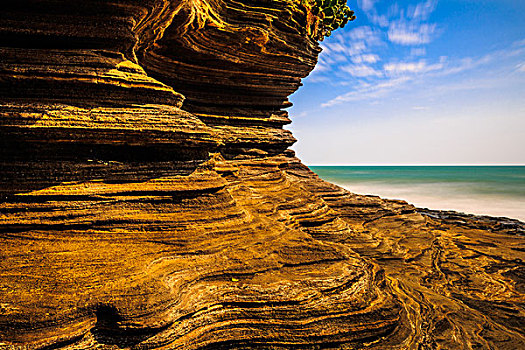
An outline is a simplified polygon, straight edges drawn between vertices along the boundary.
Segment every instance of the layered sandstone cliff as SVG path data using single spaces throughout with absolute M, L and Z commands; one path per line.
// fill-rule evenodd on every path
M 314 67 L 320 49 L 312 35 L 311 13 L 298 1 L 258 0 L 88 0 L 77 2 L 62 0 L 6 1 L 0 19 L 0 122 L 2 149 L 0 156 L 0 349 L 143 349 L 302 348 L 453 349 L 486 348 L 516 349 L 525 347 L 525 241 L 520 230 L 470 219 L 453 220 L 447 215 L 423 215 L 404 202 L 355 195 L 319 179 L 288 150 L 295 138 L 282 127 L 290 122 L 284 108 L 290 105 L 287 98 Z

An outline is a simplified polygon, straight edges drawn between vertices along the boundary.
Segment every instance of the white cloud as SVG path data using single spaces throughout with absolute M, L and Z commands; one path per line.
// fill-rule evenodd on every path
M 349 64 L 351 65 L 346 65 L 342 67 L 340 67 L 340 70 L 346 72 L 355 77 L 369 77 L 374 76 L 379 77 L 383 75 L 381 71 L 377 70 L 374 68 L 364 64 Z
M 455 133 L 453 140 L 458 143 L 470 137 L 475 126 L 479 124 L 476 118 L 481 113 L 494 116 L 495 123 L 509 115 L 518 115 L 525 121 L 525 109 L 522 102 L 515 102 L 516 106 L 507 110 L 507 100 L 519 99 L 525 77 L 525 39 L 504 47 L 505 40 L 495 43 L 487 42 L 484 52 L 471 57 L 465 57 L 470 47 L 463 47 L 458 51 L 447 48 L 452 57 L 435 57 L 436 52 L 444 47 L 442 43 L 432 43 L 444 30 L 454 30 L 435 18 L 437 1 L 415 0 L 416 4 L 411 6 L 406 2 L 395 2 L 358 0 L 371 24 L 367 26 L 351 26 L 336 32 L 321 44 L 325 49 L 321 55 L 319 72 L 311 81 L 323 81 L 323 85 L 315 87 L 324 92 L 310 102 L 315 105 L 316 112 L 342 124 L 326 132 L 327 143 L 338 141 L 335 134 L 352 121 L 352 129 L 363 120 L 377 119 L 382 121 L 366 130 L 372 141 L 379 138 L 375 132 L 377 125 L 382 125 L 383 121 L 398 116 L 411 119 L 397 128 L 408 129 L 416 121 L 448 113 L 460 116 L 470 113 L 474 116 L 460 132 Z M 437 137 L 431 149 L 440 150 L 448 144 Z M 426 135 L 433 135 L 433 128 L 426 128 L 417 133 L 424 142 Z M 407 154 L 413 154 L 414 142 L 402 142 Z M 312 130 L 312 141 L 319 138 L 318 132 L 323 124 L 319 123 Z M 392 144 L 399 142 L 399 135 L 412 135 L 404 130 L 390 139 Z M 386 135 L 391 135 L 396 122 L 383 129 Z M 326 152 L 315 149 L 311 154 L 319 154 L 319 159 L 324 159 Z M 443 136 L 452 127 L 444 121 L 442 126 Z M 384 150 L 378 148 L 376 161 L 381 161 Z M 363 144 L 363 139 L 355 143 L 357 151 Z M 427 159 L 427 150 L 420 152 L 423 160 Z M 456 152 L 460 145 L 454 144 L 450 152 Z M 340 139 L 349 139 L 345 129 Z M 389 157 L 404 153 L 400 152 L 390 152 Z M 348 147 L 336 147 L 348 153 Z M 513 133 L 518 134 L 518 128 L 510 128 Z M 345 159 L 339 154 L 334 160 Z M 505 49 L 499 50 L 490 50 L 497 47 Z M 490 110 L 491 104 L 498 107 Z M 389 142 L 384 142 L 389 151 Z M 493 135 L 490 129 L 487 135 Z M 375 156 L 368 154 L 368 158 Z
M 370 99 L 375 98 L 383 97 L 384 96 L 394 89 L 406 83 L 411 80 L 410 78 L 405 76 L 406 77 L 401 77 L 378 82 L 374 84 L 367 83 L 363 83 L 355 89 L 347 93 L 338 96 L 321 105 L 323 107 L 329 107 L 346 102 Z
M 397 18 L 402 19 L 406 13 L 407 17 L 414 22 L 420 23 L 429 19 L 430 15 L 435 11 L 437 4 L 437 0 L 430 0 L 424 1 L 412 6 L 410 6 L 405 10 L 401 10 L 399 4 L 395 3 L 391 5 L 386 13 L 380 14 L 375 6 L 376 0 L 359 0 L 358 5 L 366 14 L 370 22 L 383 28 L 388 27 L 393 19 Z
M 377 45 L 381 45 L 383 42 L 381 38 L 382 35 L 380 31 L 373 29 L 369 26 L 362 26 L 354 28 L 345 34 L 341 34 L 340 38 L 350 40 L 350 42 L 355 41 L 361 41 L 365 43 L 369 47 L 375 46 Z
M 337 52 L 342 51 L 345 49 L 343 45 L 340 43 L 331 43 L 323 42 L 322 44 L 321 42 L 322 53 L 326 54 L 330 54 L 332 52 Z
M 358 0 L 358 5 L 366 14 L 369 19 L 372 23 L 381 27 L 387 27 L 389 23 L 389 16 L 382 14 L 383 15 L 378 14 L 377 10 L 374 6 L 377 0 Z
M 406 45 L 416 45 L 427 44 L 431 41 L 434 34 L 436 30 L 436 24 L 419 24 L 409 23 L 404 20 L 400 20 L 391 24 L 388 31 L 388 37 L 390 41 L 397 44 Z
M 416 62 L 393 62 L 385 64 L 383 68 L 386 74 L 391 75 L 400 75 L 408 73 L 414 73 L 414 74 L 431 72 L 440 70 L 444 68 L 444 58 L 442 58 L 439 63 L 428 65 L 425 60 L 420 60 Z
M 373 21 L 371 22 L 382 27 L 388 27 L 389 23 L 387 16 L 383 15 L 374 14 L 370 16 L 370 20 Z
M 378 62 L 380 59 L 378 55 L 374 54 L 363 54 L 361 55 L 356 55 L 351 58 L 352 62 L 353 62 L 357 64 L 363 63 L 367 63 L 372 64 Z
M 393 3 L 389 8 L 387 12 L 387 17 L 389 18 L 393 18 L 399 16 L 401 13 L 402 12 L 398 3 Z
M 519 40 L 515 42 L 514 42 L 512 46 L 515 47 L 521 47 L 525 46 L 525 39 L 521 39 L 523 40 Z
M 427 51 L 423 44 L 429 43 L 435 36 L 438 29 L 436 24 L 423 23 L 435 9 L 437 1 L 429 0 L 403 10 L 397 3 L 391 6 L 387 14 L 388 19 L 396 18 L 387 29 L 370 26 L 361 26 L 337 32 L 328 40 L 322 43 L 323 51 L 320 56 L 318 65 L 311 75 L 308 81 L 327 83 L 339 89 L 347 89 L 346 92 L 338 90 L 339 95 L 323 103 L 323 108 L 351 101 L 366 100 L 371 103 L 386 96 L 395 97 L 401 90 L 411 86 L 428 86 L 442 80 L 432 87 L 432 91 L 443 93 L 450 91 L 482 88 L 483 84 L 468 82 L 463 79 L 465 72 L 490 65 L 497 61 L 519 56 L 525 53 L 525 40 L 517 41 L 504 50 L 490 52 L 483 56 L 452 59 L 441 57 L 437 60 L 426 59 Z M 508 66 L 508 73 L 522 76 L 520 72 L 525 72 L 525 62 L 521 59 Z M 440 78 L 457 75 L 462 82 L 461 86 L 454 86 L 450 79 L 443 80 Z M 393 49 L 400 53 L 385 62 L 384 53 Z M 409 45 L 418 45 L 414 47 L 401 48 L 394 44 Z M 371 11 L 377 11 L 372 5 Z
M 364 11 L 366 12 L 372 10 L 376 1 L 377 0 L 359 0 L 358 3 L 359 7 Z
M 458 74 L 492 64 L 496 61 L 503 61 L 524 53 L 525 47 L 516 49 L 514 45 L 506 49 L 495 51 L 474 59 L 469 57 L 454 61 L 450 61 L 447 57 L 443 56 L 437 62 L 429 64 L 426 60 L 392 62 L 384 63 L 382 70 L 366 64 L 352 64 L 339 68 L 343 71 L 359 78 L 376 78 L 375 81 L 347 84 L 352 86 L 352 90 L 336 97 L 322 104 L 321 107 L 329 107 L 351 101 L 359 101 L 380 98 L 398 90 L 409 83 L 424 84 L 429 84 L 429 79 L 449 76 Z M 492 72 L 497 76 L 489 79 L 486 75 L 482 79 L 457 81 L 447 80 L 432 87 L 432 95 L 449 93 L 455 91 L 483 89 L 493 88 L 503 81 L 507 81 L 508 77 L 504 77 L 500 74 L 510 74 L 516 71 L 525 72 L 525 62 L 512 65 L 507 69 L 507 73 Z
M 328 40 L 320 44 L 323 51 L 320 57 L 325 57 L 337 53 L 343 53 L 347 55 L 357 55 L 374 47 L 381 46 L 385 44 L 383 40 L 381 31 L 375 30 L 368 26 L 361 26 L 348 31 L 343 31 L 337 32 Z
M 366 51 L 367 47 L 366 43 L 364 42 L 357 41 L 357 42 L 349 44 L 347 48 L 346 52 L 349 56 L 356 55 L 357 55 L 365 51 Z
M 311 74 L 316 75 L 322 72 L 326 73 L 339 70 L 340 71 L 349 72 L 349 68 L 341 70 L 340 66 L 352 62 L 356 71 L 351 74 L 354 76 L 370 76 L 372 75 L 379 76 L 380 72 L 376 71 L 372 68 L 367 68 L 364 64 L 373 64 L 381 60 L 378 55 L 371 52 L 374 47 L 385 45 L 385 43 L 382 39 L 380 30 L 375 30 L 368 26 L 363 26 L 347 31 L 336 32 L 332 38 L 328 41 L 321 43 L 322 51 L 319 57 L 318 67 Z M 324 81 L 327 79 L 317 79 L 316 77 L 315 81 Z
M 343 54 L 349 56 L 354 55 L 358 55 L 367 50 L 367 44 L 363 41 L 354 41 L 352 42 L 342 42 L 326 43 L 321 46 L 323 50 L 320 56 L 320 59 L 330 59 L 334 54 L 338 53 Z
M 378 14 L 375 8 L 371 9 L 367 14 L 372 23 L 379 25 L 383 27 L 388 27 L 388 39 L 393 43 L 403 45 L 416 45 L 427 44 L 432 40 L 437 28 L 436 24 L 431 23 L 427 23 L 430 16 L 435 10 L 437 5 L 437 0 L 427 0 L 404 9 L 402 9 L 397 2 L 390 6 L 386 14 Z
M 410 56 L 425 56 L 427 52 L 426 49 L 427 48 L 412 48 L 410 52 Z
M 516 48 L 516 46 L 520 46 L 518 41 L 512 45 L 508 48 L 487 53 L 486 55 L 477 58 L 467 57 L 461 59 L 455 63 L 450 63 L 446 65 L 445 69 L 438 73 L 441 75 L 448 75 L 460 73 L 465 71 L 474 69 L 479 67 L 485 65 L 499 61 L 503 61 L 513 57 L 519 56 L 525 54 L 525 46 L 520 47 Z M 446 59 L 442 57 L 440 62 L 446 61 Z
M 416 20 L 427 20 L 432 12 L 435 10 L 437 4 L 437 0 L 429 0 L 425 2 L 419 3 L 415 6 L 409 8 L 407 12 L 409 17 Z
M 409 62 L 389 63 L 384 65 L 384 70 L 389 74 L 393 75 L 397 75 L 408 72 L 413 73 L 417 73 L 422 72 L 426 69 L 426 64 L 423 60 L 418 62 Z
M 319 61 L 316 65 L 315 67 L 310 74 L 312 74 L 315 72 L 319 72 L 326 71 L 330 69 L 330 66 L 324 62 L 323 61 Z

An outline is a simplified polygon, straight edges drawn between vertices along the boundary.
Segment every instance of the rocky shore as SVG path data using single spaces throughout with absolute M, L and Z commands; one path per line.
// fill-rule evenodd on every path
M 519 220 L 505 217 L 494 217 L 490 216 L 469 214 L 455 211 L 431 210 L 426 208 L 418 208 L 417 211 L 423 215 L 439 220 L 448 224 L 475 229 L 480 229 L 493 232 L 500 232 L 522 236 L 525 235 L 525 223 Z
M 316 24 L 309 10 L 296 0 L 159 0 L 9 1 L 3 2 L 0 23 L 0 311 L 0 349 L 372 349 L 525 349 L 525 241 L 522 223 L 419 209 L 404 202 L 354 194 L 320 179 L 287 149 L 296 141 L 284 127 L 288 122 L 288 97 L 315 66 L 320 48 L 315 38 Z

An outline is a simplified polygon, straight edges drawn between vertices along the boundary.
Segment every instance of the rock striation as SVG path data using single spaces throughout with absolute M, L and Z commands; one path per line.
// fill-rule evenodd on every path
M 296 0 L 87 0 L 79 2 L 60 0 L 3 2 L 0 20 L 0 199 L 0 349 L 271 349 L 367 348 L 374 349 L 517 349 L 525 347 L 525 242 L 522 224 L 419 210 L 407 203 L 354 194 L 319 179 L 287 149 L 296 139 L 282 127 L 290 122 L 286 110 L 289 96 L 313 68 L 320 50 L 314 38 L 310 10 Z

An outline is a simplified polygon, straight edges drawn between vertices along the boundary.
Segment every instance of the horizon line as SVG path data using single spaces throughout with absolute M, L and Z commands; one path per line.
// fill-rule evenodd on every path
M 483 164 L 463 164 L 459 163 L 445 164 L 432 163 L 426 164 L 411 164 L 407 163 L 395 164 L 381 163 L 359 164 L 346 164 L 338 163 L 340 164 L 335 163 L 331 164 L 311 164 L 305 163 L 305 165 L 310 166 L 369 166 L 488 166 L 525 166 L 525 164 L 513 163 L 505 163 Z

